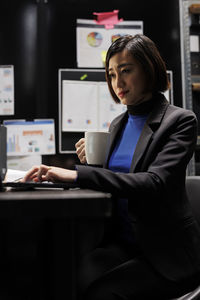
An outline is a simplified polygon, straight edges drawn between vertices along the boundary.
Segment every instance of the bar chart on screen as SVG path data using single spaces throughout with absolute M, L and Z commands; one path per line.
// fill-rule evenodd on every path
M 11 156 L 38 155 L 42 155 L 55 154 L 55 131 L 54 120 L 50 119 L 45 119 L 41 120 L 35 120 L 31 121 L 19 120 L 10 120 L 4 121 L 4 124 L 7 128 L 7 156 Z

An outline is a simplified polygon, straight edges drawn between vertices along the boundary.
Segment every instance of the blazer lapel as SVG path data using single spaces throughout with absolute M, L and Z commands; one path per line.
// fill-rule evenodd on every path
M 144 154 L 152 139 L 152 136 L 160 124 L 164 115 L 165 112 L 169 104 L 169 103 L 162 94 L 161 94 L 157 101 L 155 102 L 157 102 L 153 110 L 150 114 L 145 124 L 139 139 L 134 153 L 130 170 L 130 172 L 134 172 L 136 168 L 138 163 Z
M 136 147 L 133 157 L 130 169 L 130 172 L 134 172 L 136 167 L 138 163 L 145 151 L 151 140 L 151 139 L 153 132 L 152 130 L 146 122 L 145 124 L 141 134 L 137 144 Z

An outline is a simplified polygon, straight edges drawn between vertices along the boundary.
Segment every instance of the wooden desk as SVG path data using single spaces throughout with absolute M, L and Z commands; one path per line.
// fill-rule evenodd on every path
M 9 284 L 7 287 L 7 280 L 4 281 L 2 294 L 0 286 L 0 299 L 3 299 L 5 293 L 5 300 L 27 299 L 48 300 L 66 299 L 73 300 L 77 299 L 76 286 L 76 272 L 77 256 L 81 252 L 86 252 L 96 244 L 102 236 L 104 219 L 110 217 L 112 213 L 112 202 L 110 194 L 89 190 L 75 189 L 73 190 L 46 190 L 24 191 L 8 191 L 0 193 L 0 225 L 2 229 L 0 236 L 0 253 L 0 264 L 4 273 L 4 277 L 9 279 Z M 14 284 L 14 293 L 12 291 Z

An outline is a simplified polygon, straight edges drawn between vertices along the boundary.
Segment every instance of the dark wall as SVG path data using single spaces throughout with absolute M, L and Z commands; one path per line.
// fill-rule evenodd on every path
M 157 45 L 166 63 L 168 69 L 173 71 L 174 81 L 174 103 L 182 107 L 181 78 L 179 11 L 179 0 L 173 0 L 164 1 L 156 0 L 151 0 L 147 1 L 143 0 L 102 0 L 98 2 L 91 0 L 8 0 L 0 2 L 0 64 L 13 64 L 15 72 L 15 116 L 10 117 L 6 116 L 0 116 L 0 120 L 11 118 L 54 118 L 56 122 L 56 132 L 58 129 L 57 123 L 58 119 L 58 68 L 76 68 L 76 18 L 93 19 L 93 12 L 111 11 L 115 9 L 119 9 L 119 17 L 125 20 L 144 20 L 144 33 L 152 39 Z
M 36 66 L 37 58 L 37 6 L 32 2 L 27 3 L 27 1 L 11 1 L 9 0 L 0 2 L 0 65 L 10 64 L 14 64 L 15 82 L 15 117 L 23 118 L 35 113 L 35 106 L 36 92 L 35 88 L 36 84 L 36 74 L 37 70 Z

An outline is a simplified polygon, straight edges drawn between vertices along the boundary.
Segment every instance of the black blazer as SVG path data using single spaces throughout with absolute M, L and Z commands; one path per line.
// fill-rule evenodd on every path
M 115 173 L 107 169 L 107 161 L 104 168 L 99 168 L 77 165 L 79 186 L 112 193 L 116 197 L 128 197 L 129 212 L 132 217 L 135 237 L 146 258 L 163 276 L 172 280 L 183 280 L 200 272 L 200 232 L 196 222 L 193 217 L 191 211 L 185 188 L 185 177 L 187 165 L 193 154 L 196 143 L 197 133 L 197 121 L 193 112 L 185 109 L 170 105 L 163 95 L 161 94 L 155 99 L 156 103 L 145 124 L 138 142 L 134 153 L 129 174 Z M 128 113 L 125 112 L 112 121 L 110 128 L 111 138 L 110 146 L 108 150 L 108 161 L 114 147 L 116 140 L 128 117 Z

